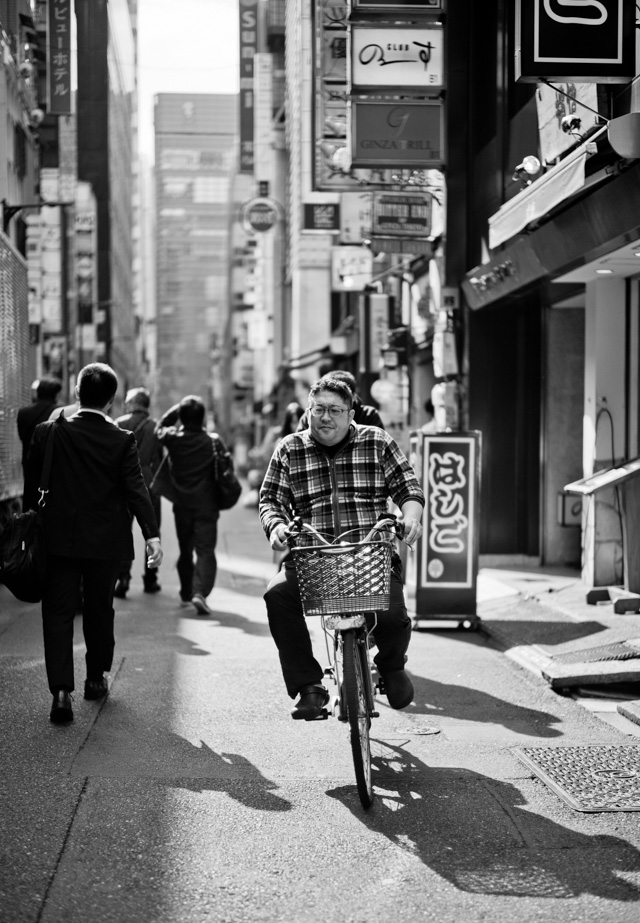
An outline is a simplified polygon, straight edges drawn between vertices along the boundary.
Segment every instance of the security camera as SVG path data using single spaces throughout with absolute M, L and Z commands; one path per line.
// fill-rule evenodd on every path
M 43 110 L 39 108 L 33 108 L 30 113 L 30 124 L 35 127 L 37 127 L 41 124 L 45 117 L 45 114 Z
M 573 115 L 567 115 L 562 118 L 561 123 L 561 128 L 564 133 L 572 133 L 580 130 L 581 126 L 581 118 L 575 114 Z

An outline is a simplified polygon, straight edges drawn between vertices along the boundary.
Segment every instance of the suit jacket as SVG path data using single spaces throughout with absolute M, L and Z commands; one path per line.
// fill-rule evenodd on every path
M 119 417 L 114 421 L 120 428 L 133 432 L 136 439 L 140 461 L 144 478 L 147 485 L 151 483 L 155 472 L 162 460 L 162 447 L 156 437 L 156 421 L 152 419 L 146 410 L 137 409 L 132 412 Z
M 52 426 L 54 442 L 48 494 L 44 511 L 45 532 L 48 553 L 62 556 L 98 559 L 134 559 L 134 549 L 130 518 L 130 512 L 136 517 L 145 539 L 159 536 L 159 529 L 147 488 L 144 482 L 134 435 L 99 414 L 82 410 L 68 419 L 62 418 L 40 424 L 35 428 L 27 461 L 24 499 L 26 508 L 35 510 L 47 436 Z
M 25 466 L 29 448 L 32 436 L 36 426 L 40 423 L 47 420 L 58 403 L 54 400 L 40 400 L 18 410 L 16 422 L 19 436 L 22 443 L 22 461 L 23 469 Z

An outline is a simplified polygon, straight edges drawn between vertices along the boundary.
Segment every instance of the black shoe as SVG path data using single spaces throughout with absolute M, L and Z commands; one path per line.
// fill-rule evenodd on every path
M 161 591 L 161 587 L 157 580 L 151 581 L 144 581 L 144 592 L 151 594 L 156 593 Z
M 125 599 L 129 588 L 129 581 L 118 580 L 115 587 L 114 593 L 114 597 L 122 599 Z
M 54 695 L 50 715 L 51 722 L 58 724 L 66 723 L 73 721 L 72 699 L 69 692 L 65 690 L 58 690 Z
M 291 713 L 293 720 L 314 720 L 320 717 L 324 707 L 328 702 L 330 697 L 327 689 L 322 684 L 314 684 L 302 687 L 299 691 L 300 698 L 298 702 Z
M 387 696 L 390 707 L 394 709 L 401 709 L 406 707 L 413 701 L 414 695 L 414 689 L 411 681 L 404 669 L 381 674 L 384 685 L 384 690 Z
M 84 689 L 84 698 L 90 700 L 95 700 L 104 697 L 108 692 L 108 684 L 106 679 L 104 676 L 97 680 L 86 679 Z

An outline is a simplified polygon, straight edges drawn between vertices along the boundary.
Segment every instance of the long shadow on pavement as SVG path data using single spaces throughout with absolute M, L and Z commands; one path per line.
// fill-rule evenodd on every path
M 548 712 L 521 706 L 471 687 L 449 683 L 443 683 L 411 674 L 416 696 L 410 712 L 406 712 L 407 717 L 418 715 L 425 715 L 431 718 L 449 718 L 465 721 L 499 724 L 518 733 L 526 733 L 530 736 L 549 737 L 557 737 L 562 735 L 562 731 L 551 726 L 560 723 L 561 718 Z
M 397 847 L 413 855 L 460 891 L 491 895 L 565 899 L 587 894 L 610 900 L 630 902 L 640 901 L 640 889 L 620 876 L 640 874 L 640 855 L 635 847 L 621 838 L 578 832 L 532 812 L 522 791 L 514 785 L 462 768 L 431 768 L 403 747 L 383 743 L 388 755 L 374 759 L 376 796 L 371 810 L 363 811 L 351 785 L 332 789 L 327 794 L 343 803 L 366 827 L 388 838 Z
M 184 610 L 180 612 L 180 619 L 192 620 L 210 625 L 212 629 L 221 626 L 227 628 L 235 628 L 248 634 L 260 636 L 270 636 L 269 626 L 266 622 L 266 613 L 264 624 L 234 613 L 218 610 L 212 605 L 212 615 L 204 617 L 199 615 L 194 612 Z

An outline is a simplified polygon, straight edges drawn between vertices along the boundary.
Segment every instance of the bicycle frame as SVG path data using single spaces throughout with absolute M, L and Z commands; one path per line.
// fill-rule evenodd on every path
M 368 668 L 365 674 L 367 678 L 367 706 L 370 717 L 379 717 L 379 713 L 375 710 L 375 691 L 381 680 L 376 683 L 373 674 L 373 669 L 368 653 L 371 646 L 371 639 L 377 623 L 377 614 L 373 612 L 373 626 L 368 628 L 364 614 L 352 613 L 348 615 L 339 615 L 321 616 L 321 624 L 325 639 L 327 658 L 329 665 L 324 672 L 326 676 L 332 679 L 336 686 L 336 698 L 332 712 L 340 721 L 347 723 L 348 719 L 342 698 L 343 676 L 343 656 L 344 636 L 347 631 L 354 632 L 357 644 L 364 644 L 363 649 L 367 659 Z

